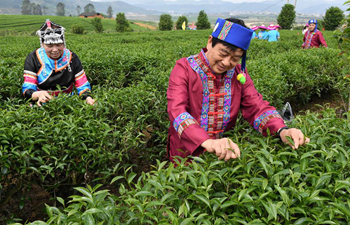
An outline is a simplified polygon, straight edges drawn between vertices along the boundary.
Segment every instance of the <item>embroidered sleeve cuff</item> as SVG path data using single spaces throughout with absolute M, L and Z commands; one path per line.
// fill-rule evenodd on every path
M 254 122 L 254 129 L 255 129 L 261 133 L 263 134 L 263 133 L 265 126 L 270 119 L 275 118 L 282 118 L 279 113 L 275 110 L 270 110 L 265 112 L 257 118 Z
M 175 129 L 179 136 L 180 138 L 181 136 L 181 135 L 186 128 L 193 124 L 197 124 L 198 126 L 198 122 L 187 112 L 185 112 L 181 114 L 174 120 L 173 125 Z
M 27 99 L 29 99 L 33 96 L 32 95 L 36 90 L 31 89 L 27 89 L 23 92 L 23 96 Z
M 91 90 L 88 88 L 83 89 L 85 90 L 79 91 L 78 89 L 79 95 L 80 96 L 81 96 L 84 101 L 87 97 L 89 97 L 90 96 L 91 98 Z

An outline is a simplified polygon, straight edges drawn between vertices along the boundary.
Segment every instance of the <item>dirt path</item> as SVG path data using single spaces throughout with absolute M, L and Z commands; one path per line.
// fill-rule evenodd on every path
M 135 22 L 133 23 L 139 26 L 147 28 L 152 30 L 156 30 L 157 28 L 153 26 L 147 24 Z

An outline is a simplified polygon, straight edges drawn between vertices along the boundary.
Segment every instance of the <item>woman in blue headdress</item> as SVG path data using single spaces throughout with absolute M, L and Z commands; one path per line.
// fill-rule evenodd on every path
M 322 34 L 317 28 L 317 20 L 311 19 L 310 21 L 309 19 L 308 26 L 309 24 L 308 30 L 304 35 L 302 48 L 307 49 L 314 47 L 317 48 L 321 46 L 319 45 L 323 45 L 324 47 L 328 47 L 324 38 Z
M 51 100 L 53 96 L 56 96 L 60 93 L 65 93 L 69 94 L 73 92 L 73 86 L 77 89 L 78 93 L 88 104 L 93 105 L 95 101 L 91 96 L 91 87 L 88 81 L 81 63 L 77 55 L 73 52 L 66 48 L 64 33 L 65 28 L 49 20 L 47 20 L 37 32 L 42 47 L 30 53 L 25 60 L 24 73 L 24 82 L 22 86 L 22 93 L 25 98 L 30 99 L 36 102 L 38 106 Z

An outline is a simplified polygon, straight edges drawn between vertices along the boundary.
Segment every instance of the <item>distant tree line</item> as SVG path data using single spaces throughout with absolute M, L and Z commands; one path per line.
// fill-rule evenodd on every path
M 23 0 L 21 10 L 21 14 L 24 15 L 41 15 L 46 14 L 47 7 L 43 6 L 43 10 L 41 6 L 41 5 L 29 2 L 31 1 L 29 0 Z
M 159 25 L 159 30 L 172 30 L 174 26 L 174 23 L 170 14 L 162 14 L 160 17 Z M 206 29 L 210 29 L 211 27 L 208 17 L 204 10 L 201 10 L 198 15 L 196 25 L 198 30 Z M 176 30 L 183 29 L 182 25 L 185 23 L 184 25 L 184 29 L 188 29 L 188 21 L 187 17 L 183 15 L 179 17 L 175 24 L 175 28 L 178 29 Z
M 330 7 L 330 8 L 326 10 L 325 16 L 322 20 L 318 21 L 318 29 L 324 28 L 326 30 L 335 30 L 341 23 L 345 16 L 344 17 L 344 12 L 338 7 Z M 291 4 L 285 4 L 277 18 L 277 22 L 282 28 L 283 29 L 292 29 L 294 22 L 295 24 L 296 14 L 295 7 Z
M 47 13 L 47 9 L 49 9 L 45 6 L 46 5 L 42 6 L 39 4 L 31 3 L 30 0 L 23 0 L 22 3 L 21 10 L 21 14 L 24 15 L 46 15 Z M 59 16 L 65 16 L 65 4 L 61 2 L 59 2 L 56 7 L 56 15 Z M 89 3 L 84 8 L 84 13 L 94 13 L 96 12 L 95 8 L 93 4 Z M 109 6 L 107 10 L 108 17 L 111 18 L 113 14 L 113 11 L 111 6 Z M 82 8 L 78 5 L 76 9 L 78 16 L 81 12 Z
M 45 5 L 41 6 L 40 4 L 32 3 L 31 4 L 30 0 L 23 0 L 22 3 L 21 10 L 21 14 L 24 15 L 46 15 L 47 13 L 48 8 Z M 65 16 L 65 7 L 64 3 L 60 2 L 59 2 L 56 7 L 56 15 L 59 16 Z
M 325 16 L 323 21 L 319 21 L 319 27 L 323 27 L 327 30 L 335 30 L 339 25 L 344 18 L 344 12 L 340 8 L 336 7 L 330 7 L 326 12 Z M 296 15 L 295 7 L 291 4 L 285 4 L 277 18 L 277 23 L 284 29 L 291 29 L 295 23 Z M 28 0 L 22 0 L 21 15 L 46 15 L 48 9 L 45 5 L 41 6 L 40 4 L 32 3 Z M 170 14 L 162 14 L 160 17 L 159 26 L 159 30 L 172 30 L 174 27 L 174 22 Z M 117 13 L 116 20 L 117 24 L 116 29 L 119 32 L 130 31 L 130 27 L 128 22 L 125 17 L 125 13 Z M 198 15 L 196 25 L 197 29 L 210 29 L 211 25 L 208 19 L 208 17 L 204 10 L 201 10 Z M 175 29 L 184 29 L 188 28 L 188 19 L 184 16 L 180 16 L 175 24 Z M 65 16 L 65 3 L 59 2 L 56 7 L 56 16 Z M 84 8 L 84 13 L 97 13 L 93 4 L 89 3 Z M 100 21 L 94 21 L 94 25 L 98 33 L 103 31 L 102 25 Z M 106 13 L 107 13 L 108 18 L 112 18 L 113 14 L 113 10 L 111 6 L 109 6 Z M 77 14 L 80 15 L 82 8 L 78 5 L 76 9 Z

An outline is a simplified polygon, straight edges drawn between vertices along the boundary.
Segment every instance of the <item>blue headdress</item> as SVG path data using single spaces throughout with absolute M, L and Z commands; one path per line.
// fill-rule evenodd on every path
M 250 44 L 252 33 L 254 32 L 252 29 L 246 28 L 238 24 L 219 18 L 218 18 L 216 22 L 216 24 L 212 33 L 212 36 L 230 44 L 240 48 L 244 50 L 245 51 L 242 57 L 241 69 L 241 73 L 237 76 L 237 79 L 243 84 L 245 83 L 245 79 L 244 75 L 246 63 L 246 50 L 248 50 Z
M 308 22 L 309 25 L 313 23 L 315 24 L 315 27 L 314 32 L 318 31 L 317 30 L 317 20 L 312 19 L 311 18 Z

